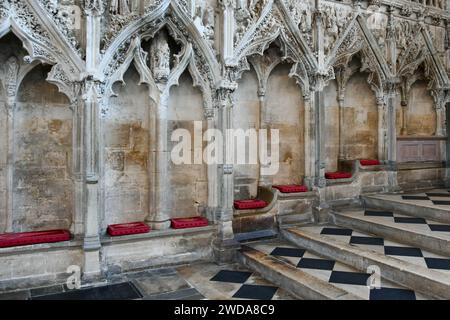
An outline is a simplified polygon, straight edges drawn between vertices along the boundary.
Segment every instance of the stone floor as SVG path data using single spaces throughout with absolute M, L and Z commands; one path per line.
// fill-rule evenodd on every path
M 434 189 L 432 190 L 428 190 L 424 192 L 419 192 L 399 194 L 390 194 L 376 195 L 372 197 L 384 200 L 394 201 L 396 202 L 415 205 L 415 206 L 420 207 L 435 208 L 448 211 L 450 212 L 450 190 L 446 189 Z
M 269 241 L 263 241 L 247 245 L 254 249 L 280 259 L 318 279 L 325 281 L 364 300 L 390 299 L 400 300 L 427 300 L 428 297 L 409 289 L 397 285 L 385 279 L 380 279 L 380 288 L 370 288 L 368 281 L 371 274 L 359 271 L 349 266 L 334 260 L 328 259 L 304 249 L 282 240 L 273 240 Z M 315 231 L 319 232 L 325 227 L 317 227 Z
M 373 251 L 405 261 L 416 265 L 441 272 L 450 276 L 450 259 L 446 257 L 432 253 L 420 248 L 410 246 L 394 241 L 384 239 L 381 237 L 346 228 L 342 228 L 331 225 L 329 226 L 318 226 L 302 227 L 302 230 L 332 238 L 332 239 L 365 249 L 369 251 Z M 404 219 L 412 217 L 404 217 Z
M 170 268 L 143 271 L 112 276 L 105 282 L 79 289 L 87 293 L 79 292 L 75 295 L 73 290 L 69 290 L 66 285 L 61 285 L 0 294 L 0 300 L 55 299 L 102 299 L 102 297 L 124 299 L 127 293 L 113 292 L 117 290 L 129 290 L 129 286 L 140 296 L 135 299 L 152 300 L 233 300 L 248 299 L 275 300 L 282 299 L 291 301 L 292 297 L 283 290 L 263 279 L 255 273 L 236 264 L 224 265 L 219 265 L 212 263 L 200 263 L 192 265 Z M 92 293 L 92 288 L 101 289 L 96 292 Z M 118 285 L 128 285 L 128 287 Z

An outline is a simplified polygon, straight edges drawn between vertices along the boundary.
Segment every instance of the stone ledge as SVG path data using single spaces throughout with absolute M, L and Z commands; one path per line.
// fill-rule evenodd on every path
M 53 243 L 47 243 L 30 245 L 13 247 L 4 248 L 0 248 L 0 256 L 17 254 L 33 252 L 33 253 L 54 250 L 74 248 L 78 248 L 82 247 L 83 243 L 82 239 L 76 239 L 68 241 Z
M 151 231 L 148 233 L 142 234 L 128 235 L 124 236 L 116 237 L 105 236 L 101 238 L 101 245 L 111 245 L 117 243 L 137 241 L 143 241 L 154 238 L 176 236 L 180 236 L 198 233 L 204 233 L 213 232 L 217 229 L 215 225 L 208 225 L 210 226 L 203 227 L 183 229 L 174 229 Z

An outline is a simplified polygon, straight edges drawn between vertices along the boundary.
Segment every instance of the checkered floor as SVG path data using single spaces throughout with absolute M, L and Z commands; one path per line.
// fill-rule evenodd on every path
M 347 210 L 339 214 L 365 221 L 368 223 L 375 223 L 387 226 L 410 231 L 415 233 L 437 237 L 443 239 L 448 239 L 450 242 L 450 224 L 444 224 L 432 220 L 421 218 L 408 216 L 388 211 L 362 210 Z
M 317 278 L 328 282 L 333 285 L 357 296 L 363 299 L 378 300 L 406 300 L 426 299 L 428 298 L 409 289 L 403 288 L 384 279 L 381 279 L 381 288 L 370 288 L 368 285 L 369 273 L 361 272 L 351 267 L 336 261 L 328 259 L 312 253 L 302 248 L 296 247 L 287 242 L 276 240 L 265 242 L 261 242 L 249 244 L 250 247 L 259 251 L 275 257 L 278 259 L 288 263 Z
M 311 226 L 309 227 L 302 227 L 302 230 L 312 233 L 318 234 L 332 238 L 338 241 L 364 248 L 370 250 L 408 262 L 417 265 L 431 269 L 450 275 L 450 260 L 449 258 L 426 251 L 420 248 L 410 246 L 384 239 L 384 238 L 368 234 L 355 231 L 351 229 L 341 228 L 334 226 Z
M 412 204 L 425 207 L 436 208 L 443 210 L 448 210 L 450 213 L 450 190 L 446 189 L 434 189 L 425 192 L 404 194 L 387 194 L 372 196 L 375 198 Z
M 233 264 L 222 266 L 206 263 L 198 265 L 184 266 L 177 269 L 179 274 L 202 294 L 206 299 L 221 300 L 290 300 L 295 299 L 287 293 L 287 292 L 268 281 L 264 279 L 256 273 L 238 264 Z

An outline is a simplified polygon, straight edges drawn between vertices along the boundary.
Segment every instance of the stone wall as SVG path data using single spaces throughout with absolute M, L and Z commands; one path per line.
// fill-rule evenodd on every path
M 14 146 L 13 201 L 13 231 L 18 232 L 24 231 L 54 229 L 60 228 L 69 229 L 72 223 L 73 207 L 72 150 L 72 112 L 69 101 L 63 94 L 59 93 L 57 88 L 45 81 L 49 69 L 39 65 L 32 70 L 23 81 L 18 91 L 17 101 L 14 112 Z
M 103 178 L 105 187 L 105 208 L 104 227 L 110 224 L 143 221 L 149 213 L 149 170 L 150 138 L 150 118 L 151 108 L 148 88 L 145 84 L 139 85 L 139 76 L 132 66 L 124 77 L 125 87 L 116 86 L 117 97 L 110 100 L 109 109 L 103 121 L 103 130 L 104 152 L 103 156 L 104 166 Z

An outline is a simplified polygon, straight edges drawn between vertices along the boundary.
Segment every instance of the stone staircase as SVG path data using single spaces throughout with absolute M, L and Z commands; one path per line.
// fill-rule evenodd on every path
M 281 230 L 279 239 L 262 240 L 244 244 L 239 254 L 240 261 L 248 267 L 258 272 L 264 277 L 301 299 L 450 299 L 450 204 L 445 204 L 443 190 L 406 196 L 396 195 L 371 196 L 363 199 L 363 207 L 342 207 L 331 212 L 329 225 L 307 225 L 291 227 Z M 367 286 L 375 281 L 377 286 Z

